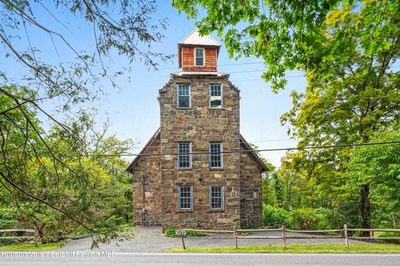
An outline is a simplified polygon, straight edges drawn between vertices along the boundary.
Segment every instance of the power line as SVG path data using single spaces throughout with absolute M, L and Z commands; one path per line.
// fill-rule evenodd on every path
M 228 66 L 245 65 L 249 65 L 262 64 L 265 62 L 261 61 L 255 61 L 257 62 L 252 62 L 236 63 L 232 63 L 218 64 L 218 66 Z M 162 67 L 157 69 L 160 69 L 158 70 L 167 69 L 178 69 L 181 67 Z
M 400 145 L 400 141 L 394 141 L 392 142 L 378 142 L 362 143 L 358 143 L 335 145 L 325 145 L 315 146 L 293 147 L 281 148 L 259 149 L 236 149 L 228 151 L 224 151 L 217 153 L 220 154 L 246 153 L 253 152 L 264 152 L 287 151 L 292 151 L 320 149 L 331 149 L 353 147 L 369 146 L 384 145 Z M 154 156 L 178 156 L 178 153 L 147 153 L 149 154 L 143 153 L 144 154 L 136 153 L 126 153 L 124 154 L 95 154 L 81 155 L 84 157 L 111 157 L 120 156 L 124 157 L 141 156 L 145 157 Z M 185 155 L 189 154 L 196 155 L 206 154 L 210 154 L 210 151 L 200 151 L 196 152 L 185 153 Z

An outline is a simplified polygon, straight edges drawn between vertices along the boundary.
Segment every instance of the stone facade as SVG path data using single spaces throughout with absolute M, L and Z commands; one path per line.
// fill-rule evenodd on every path
M 238 150 L 240 146 L 239 101 L 239 90 L 228 81 L 228 75 L 219 76 L 189 75 L 180 76 L 172 75 L 171 81 L 160 92 L 159 98 L 161 115 L 161 153 L 177 153 L 178 142 L 187 141 L 192 142 L 192 153 L 200 152 L 208 153 L 210 141 L 219 141 L 223 143 L 223 150 Z M 213 227 L 217 224 L 221 227 L 231 227 L 240 223 L 240 153 L 223 154 L 223 170 L 211 170 L 209 166 L 209 154 L 192 155 L 192 169 L 186 170 L 178 170 L 177 156 L 164 156 L 161 160 L 162 205 L 163 215 L 163 224 L 180 226 L 184 225 L 205 228 Z M 193 185 L 193 211 L 178 211 L 178 185 Z M 211 185 L 224 185 L 225 199 L 223 211 L 211 211 L 209 205 L 209 189 Z M 209 109 L 209 86 L 212 82 L 222 84 L 223 98 L 223 109 Z M 191 109 L 177 109 L 177 84 L 190 84 L 191 92 Z
M 223 151 L 234 151 L 251 149 L 240 134 L 240 94 L 238 89 L 229 82 L 228 75 L 176 75 L 172 74 L 169 82 L 160 90 L 158 99 L 160 107 L 161 124 L 160 128 L 143 150 L 141 154 L 168 154 L 161 156 L 140 156 L 129 170 L 134 175 L 134 219 L 137 224 L 150 225 L 160 225 L 167 227 L 230 228 L 237 226 L 254 227 L 262 224 L 262 209 L 261 174 L 264 167 L 257 159 L 253 153 L 242 152 L 223 153 L 223 169 L 209 169 L 209 143 L 216 141 L 223 143 Z M 178 143 L 184 141 L 190 141 L 192 145 L 192 167 L 188 169 L 178 169 Z M 193 205 L 192 210 L 178 210 L 178 189 L 179 185 L 191 185 L 193 189 Z M 191 92 L 191 107 L 187 109 L 179 109 L 177 105 L 177 84 L 190 84 Z M 220 210 L 211 210 L 209 201 L 210 193 L 210 186 L 224 186 L 224 208 Z M 222 94 L 223 104 L 221 109 L 210 109 L 209 104 L 209 84 L 222 84 Z
M 229 80 L 229 75 L 216 72 L 219 44 L 213 39 L 208 37 L 204 39 L 195 31 L 179 44 L 183 72 L 172 74 L 168 83 L 159 91 L 160 117 L 160 128 L 126 170 L 133 174 L 134 198 L 134 220 L 136 224 L 149 225 L 160 225 L 164 227 L 193 227 L 210 229 L 214 228 L 227 229 L 235 227 L 256 227 L 262 224 L 262 194 L 261 175 L 267 168 L 240 134 L 240 91 Z M 187 169 L 178 168 L 178 144 L 182 142 L 191 142 L 191 166 Z M 222 143 L 222 168 L 210 168 L 210 143 Z M 210 84 L 220 84 L 222 91 L 222 108 L 210 108 Z M 211 189 L 214 185 L 223 188 L 223 208 L 210 208 Z M 190 107 L 178 108 L 178 88 L 180 84 L 188 85 L 190 93 Z M 179 207 L 179 186 L 191 186 L 190 208 Z M 205 51 L 204 66 L 195 66 L 193 54 L 196 47 L 204 47 Z

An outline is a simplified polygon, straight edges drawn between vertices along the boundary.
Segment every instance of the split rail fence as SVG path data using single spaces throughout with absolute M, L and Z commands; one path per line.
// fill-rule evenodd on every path
M 30 239 L 34 240 L 34 244 L 36 248 L 38 245 L 38 234 L 36 230 L 30 229 L 1 229 L 0 232 L 0 239 Z M 16 232 L 21 232 L 28 233 L 28 235 L 23 235 L 7 236 L 3 236 L 3 233 L 18 233 Z
M 400 240 L 400 237 L 395 236 L 385 237 L 380 237 L 375 235 L 375 232 L 387 232 L 400 233 L 400 229 L 371 229 L 349 228 L 345 224 L 343 229 L 323 230 L 291 230 L 282 226 L 278 228 L 254 229 L 244 229 L 224 230 L 212 230 L 190 229 L 184 229 L 176 230 L 176 233 L 181 237 L 183 249 L 186 249 L 185 238 L 187 231 L 191 231 L 210 234 L 231 234 L 235 242 L 235 247 L 239 248 L 238 239 L 282 239 L 284 248 L 288 246 L 287 239 L 344 239 L 344 243 L 347 248 L 349 247 L 349 240 Z M 253 233 L 255 232 L 280 232 L 280 235 L 243 235 L 246 234 Z M 353 236 L 354 232 L 369 232 L 369 236 Z M 297 235 L 295 236 L 287 235 L 287 233 L 294 233 L 313 234 L 311 235 Z

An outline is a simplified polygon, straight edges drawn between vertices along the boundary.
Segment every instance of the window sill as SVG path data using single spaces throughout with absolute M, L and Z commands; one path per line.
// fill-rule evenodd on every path
M 212 171 L 219 171 L 223 170 L 223 167 L 210 167 L 209 170 Z
M 223 212 L 226 210 L 224 209 L 209 209 L 208 212 Z
M 187 110 L 191 110 L 191 107 L 177 107 L 177 110 L 183 110 L 183 111 Z
M 220 111 L 224 108 L 220 107 L 209 107 L 209 110 L 218 111 Z
M 177 209 L 177 211 L 175 212 L 182 213 L 192 213 L 193 211 L 193 209 Z
M 178 168 L 178 171 L 188 171 L 192 170 L 191 166 L 190 168 Z

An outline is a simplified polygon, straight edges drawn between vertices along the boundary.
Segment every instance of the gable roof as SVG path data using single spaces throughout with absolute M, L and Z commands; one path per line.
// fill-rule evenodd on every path
M 265 164 L 250 145 L 244 138 L 241 134 L 240 137 L 240 141 L 243 146 L 244 146 L 246 151 L 250 151 L 249 152 L 250 155 L 260 167 L 263 170 L 261 171 L 265 171 L 269 170 L 267 166 Z M 126 170 L 128 172 L 132 172 L 133 167 L 136 165 L 141 156 L 140 155 L 144 153 L 153 143 L 160 135 L 160 127 L 153 135 L 140 152 L 138 156 L 135 157 L 135 158 Z
M 244 138 L 241 134 L 240 136 L 240 141 L 244 146 L 246 151 L 249 151 L 249 155 L 253 158 L 263 171 L 265 171 L 269 170 L 267 166 L 265 164 L 261 159 L 250 145 Z
M 146 144 L 140 152 L 139 155 L 136 156 L 132 162 L 127 168 L 126 170 L 127 172 L 131 172 L 133 167 L 136 165 L 141 156 L 140 155 L 144 153 L 148 148 L 148 147 L 152 145 L 155 140 L 159 137 L 160 133 L 160 128 L 157 129 L 157 130 Z
M 201 36 L 198 30 L 196 29 L 193 31 L 179 42 L 178 44 L 181 45 L 181 44 L 194 45 L 214 46 L 221 46 L 221 44 L 212 37 L 208 35 L 204 36 Z

